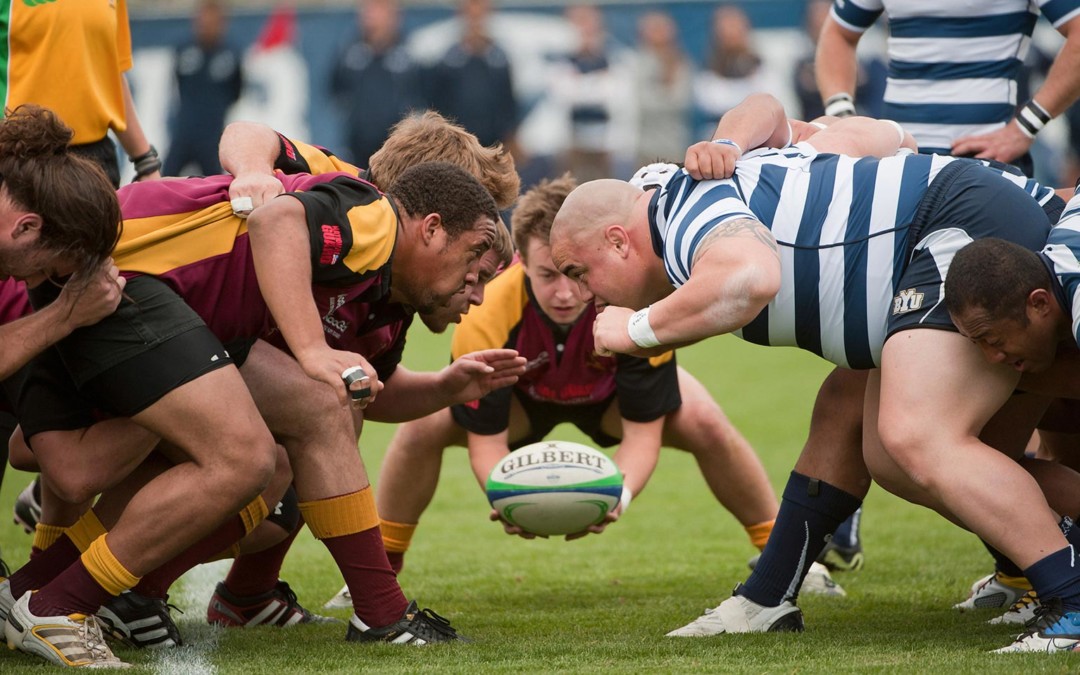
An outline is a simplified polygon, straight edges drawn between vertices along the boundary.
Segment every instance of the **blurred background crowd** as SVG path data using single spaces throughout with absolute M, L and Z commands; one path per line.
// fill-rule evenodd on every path
M 813 74 L 814 39 L 830 6 L 829 0 L 746 0 L 742 2 L 608 2 L 589 4 L 510 0 L 459 0 L 439 3 L 374 0 L 277 3 L 270 0 L 129 0 L 134 56 L 131 84 L 146 133 L 163 152 L 165 176 L 218 173 L 215 146 L 223 124 L 235 118 L 262 121 L 293 137 L 311 139 L 363 167 L 393 123 L 408 111 L 431 107 L 460 122 L 487 144 L 501 141 L 513 150 L 526 186 L 569 169 L 582 181 L 605 176 L 627 178 L 638 165 L 660 159 L 679 161 L 689 143 L 709 137 L 717 118 L 752 92 L 765 91 L 783 100 L 793 116 L 810 119 L 823 113 Z M 1052 185 L 1071 185 L 1080 173 L 1080 104 L 1049 125 L 1032 150 L 1040 181 Z M 855 97 L 862 114 L 878 117 L 885 88 L 884 29 L 876 27 L 859 44 L 859 87 Z M 1063 38 L 1041 21 L 1028 56 L 1025 86 L 1038 86 Z

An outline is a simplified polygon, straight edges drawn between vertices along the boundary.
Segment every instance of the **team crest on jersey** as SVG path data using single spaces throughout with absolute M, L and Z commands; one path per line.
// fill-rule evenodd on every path
M 322 318 L 324 332 L 333 336 L 339 339 L 348 326 L 348 321 L 337 318 L 333 316 L 335 312 L 345 304 L 346 295 L 340 294 L 330 298 L 329 309 Z
M 924 298 L 925 294 L 914 289 L 906 289 L 901 291 L 898 295 L 894 297 L 893 308 L 892 314 L 897 315 L 919 310 L 923 305 Z

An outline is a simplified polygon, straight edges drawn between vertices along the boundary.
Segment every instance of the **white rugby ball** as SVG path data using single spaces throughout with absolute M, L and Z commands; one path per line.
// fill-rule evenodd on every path
M 589 526 L 601 522 L 609 511 L 618 505 L 622 491 L 622 475 L 612 459 L 603 453 L 585 445 L 563 441 L 544 441 L 519 448 L 502 459 L 491 471 L 486 486 L 488 500 L 506 521 L 528 532 L 539 535 L 564 535 L 583 531 Z

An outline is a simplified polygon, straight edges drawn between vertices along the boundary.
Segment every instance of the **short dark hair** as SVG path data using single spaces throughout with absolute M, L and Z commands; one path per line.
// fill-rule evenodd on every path
M 445 162 L 428 162 L 415 165 L 403 171 L 386 192 L 408 215 L 422 217 L 435 212 L 441 216 L 444 229 L 451 240 L 473 229 L 478 219 L 485 216 L 497 224 L 501 223 L 494 199 L 475 177 L 455 165 Z
M 1036 253 L 1014 243 L 999 238 L 987 238 L 975 241 L 959 250 L 951 262 L 945 283 L 945 300 L 948 311 L 954 316 L 974 307 L 986 312 L 991 319 L 1010 319 L 1026 326 L 1027 320 L 1025 309 L 1028 296 L 1036 289 L 1050 289 L 1050 272 Z
M 546 245 L 550 238 L 550 231 L 556 215 L 566 198 L 577 186 L 577 182 L 568 172 L 553 180 L 543 180 L 521 197 L 511 217 L 511 230 L 516 248 L 522 257 L 526 256 L 529 238 L 536 237 Z

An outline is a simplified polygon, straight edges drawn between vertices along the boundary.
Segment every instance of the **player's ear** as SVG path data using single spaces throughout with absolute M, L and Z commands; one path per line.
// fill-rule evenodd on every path
M 424 217 L 421 224 L 421 239 L 426 244 L 430 244 L 437 234 L 442 228 L 442 224 L 441 215 L 437 213 L 431 213 Z
M 1037 288 L 1031 292 L 1027 298 L 1027 307 L 1029 311 L 1040 317 L 1047 315 L 1052 310 L 1053 304 L 1053 300 L 1048 289 Z
M 40 235 L 41 229 L 43 224 L 43 220 L 41 216 L 35 213 L 28 212 L 19 216 L 12 227 L 11 236 L 14 240 L 21 237 Z
M 610 225 L 605 229 L 604 234 L 606 243 L 622 258 L 628 257 L 630 246 L 630 239 L 627 231 L 621 225 Z

